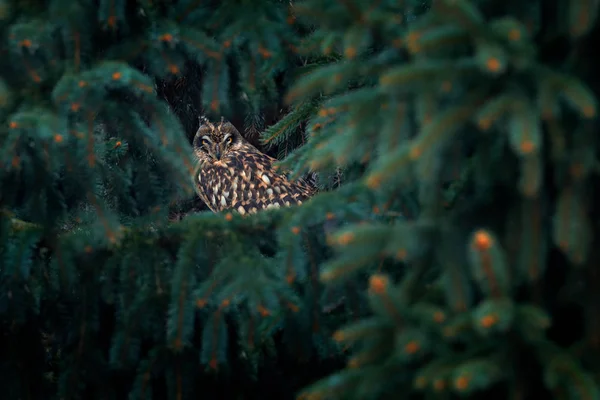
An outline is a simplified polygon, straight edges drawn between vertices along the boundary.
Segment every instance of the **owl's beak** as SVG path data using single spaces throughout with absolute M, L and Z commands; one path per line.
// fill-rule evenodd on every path
M 220 146 L 218 144 L 214 144 L 212 150 L 213 150 L 212 152 L 213 158 L 217 161 L 219 161 L 221 158 L 222 153 L 221 150 Z

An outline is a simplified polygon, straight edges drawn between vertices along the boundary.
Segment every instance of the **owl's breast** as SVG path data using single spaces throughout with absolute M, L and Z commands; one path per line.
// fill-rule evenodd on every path
M 197 178 L 198 185 L 205 198 L 204 200 L 213 211 L 219 211 L 230 208 L 239 201 L 244 199 L 244 193 L 250 183 L 244 180 L 245 174 L 243 164 L 239 160 L 233 157 L 227 157 L 218 161 L 206 163 L 200 172 Z

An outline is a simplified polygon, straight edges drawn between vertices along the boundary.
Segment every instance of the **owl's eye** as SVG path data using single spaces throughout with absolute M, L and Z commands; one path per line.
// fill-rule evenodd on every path
M 202 145 L 205 147 L 209 147 L 210 143 L 208 140 L 204 139 L 203 141 L 202 139 Z
M 233 138 L 231 137 L 227 137 L 225 141 L 226 144 L 228 145 L 232 144 L 233 140 Z

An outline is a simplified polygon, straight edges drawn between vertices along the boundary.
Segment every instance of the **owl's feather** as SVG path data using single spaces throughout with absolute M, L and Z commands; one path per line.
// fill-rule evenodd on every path
M 301 180 L 291 181 L 274 167 L 275 159 L 261 152 L 245 140 L 230 123 L 222 121 L 217 126 L 206 121 L 197 132 L 196 138 L 208 137 L 211 141 L 206 144 L 204 149 L 198 146 L 199 140 L 194 140 L 195 151 L 201 164 L 196 180 L 197 192 L 201 198 L 213 212 L 217 212 L 230 209 L 242 214 L 252 214 L 264 209 L 281 207 L 300 204 L 314 194 L 316 190 Z M 223 145 L 220 149 L 213 143 L 219 143 L 232 134 L 235 138 L 231 145 Z M 217 158 L 210 152 L 221 153 Z

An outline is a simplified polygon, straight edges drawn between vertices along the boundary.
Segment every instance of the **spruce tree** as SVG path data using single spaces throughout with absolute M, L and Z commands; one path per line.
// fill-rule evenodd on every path
M 368 399 L 416 397 L 600 398 L 599 276 L 596 214 L 598 61 L 592 44 L 600 38 L 596 17 L 599 5 L 595 0 L 533 0 L 526 2 L 491 0 L 319 1 L 233 0 L 200 2 L 194 1 L 52 0 L 47 2 L 0 0 L 0 346 L 3 399 L 245 398 Z M 300 206 L 265 211 L 251 216 L 184 209 L 195 200 L 193 177 L 197 168 L 190 144 L 200 114 L 231 119 L 261 149 L 279 158 L 294 178 L 310 173 L 320 193 Z
M 308 127 L 312 140 L 299 150 L 294 161 L 319 167 L 368 161 L 356 185 L 372 196 L 373 214 L 382 216 L 341 228 L 329 241 L 337 255 L 323 265 L 320 276 L 326 284 L 355 279 L 357 271 L 371 271 L 367 292 L 372 314 L 343 325 L 332 337 L 352 350 L 345 369 L 307 388 L 303 398 L 397 398 L 412 392 L 431 398 L 465 397 L 595 399 L 600 398 L 600 332 L 597 318 L 599 286 L 596 201 L 597 163 L 598 58 L 591 51 L 600 34 L 596 21 L 598 1 L 539 1 L 523 2 L 435 0 L 430 10 L 413 20 L 388 14 L 390 4 L 358 6 L 358 2 L 307 2 L 297 6 L 319 26 L 307 40 L 325 44 L 322 51 L 336 51 L 342 58 L 300 78 L 287 92 L 287 99 L 297 105 L 318 96 L 322 104 Z M 403 197 L 412 192 L 415 207 L 402 212 Z M 390 210 L 403 216 L 389 220 Z

